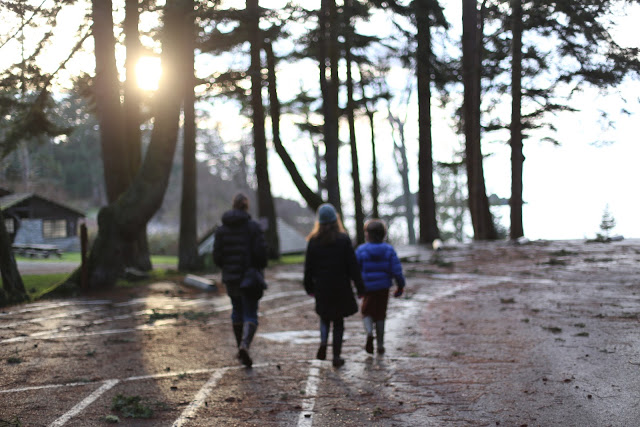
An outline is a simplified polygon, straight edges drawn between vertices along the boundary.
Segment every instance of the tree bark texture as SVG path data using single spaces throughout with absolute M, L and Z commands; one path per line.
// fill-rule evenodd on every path
M 12 249 L 12 244 L 5 226 L 4 217 L 0 210 L 0 275 L 2 279 L 2 288 L 0 288 L 0 307 L 22 302 L 30 300 L 27 294 L 14 257 Z
M 125 266 L 125 245 L 135 239 L 161 205 L 167 187 L 176 145 L 180 110 L 183 94 L 183 71 L 171 66 L 171 64 L 182 64 L 187 60 L 185 54 L 182 27 L 182 22 L 185 11 L 183 3 L 179 0 L 169 0 L 164 8 L 163 51 L 162 55 L 163 77 L 154 102 L 154 125 L 149 146 L 140 169 L 130 186 L 117 200 L 101 210 L 98 215 L 98 232 L 89 255 L 88 264 L 89 289 L 99 289 L 112 286 L 123 275 Z M 78 269 L 67 281 L 61 292 L 70 288 L 78 288 L 80 273 Z
M 126 72 L 126 79 L 124 85 L 124 100 L 123 104 L 124 114 L 127 158 L 129 166 L 128 173 L 129 182 L 133 179 L 139 168 L 142 160 L 141 143 L 141 133 L 140 129 L 141 121 L 141 114 L 140 110 L 141 96 L 140 89 L 137 84 L 136 65 L 141 56 L 142 47 L 140 42 L 138 25 L 139 21 L 139 0 L 126 0 L 125 9 L 124 27 L 126 54 L 125 66 Z
M 322 198 L 307 186 L 299 172 L 294 162 L 283 145 L 280 136 L 280 104 L 277 93 L 276 78 L 276 59 L 270 42 L 265 42 L 263 47 L 266 54 L 267 62 L 267 73 L 269 100 L 272 127 L 273 141 L 276 151 L 292 179 L 294 184 L 310 209 L 315 212 L 323 202 Z
M 419 153 L 418 157 L 419 179 L 418 201 L 420 232 L 420 243 L 429 244 L 440 237 L 437 221 L 433 176 L 432 138 L 431 127 L 431 68 L 430 63 L 432 55 L 429 16 L 429 0 L 417 0 L 413 2 L 417 28 L 417 71 L 418 114 L 419 134 Z
M 186 59 L 184 72 L 183 129 L 183 168 L 179 239 L 178 267 L 179 271 L 191 271 L 196 270 L 202 266 L 198 255 L 197 220 L 196 144 L 195 99 L 194 89 L 195 85 L 195 71 L 194 67 L 196 34 L 195 23 L 195 7 L 194 0 L 183 0 L 188 10 L 184 20 L 185 46 L 184 45 Z
M 123 149 L 126 153 L 126 157 L 128 164 L 128 169 L 126 177 L 126 188 L 132 181 L 139 169 L 142 161 L 141 126 L 141 114 L 140 110 L 141 98 L 140 89 L 137 84 L 136 65 L 141 56 L 142 49 L 138 25 L 139 21 L 139 0 L 126 0 L 125 7 L 125 17 L 123 25 L 125 37 L 126 57 L 125 63 L 126 77 L 124 88 L 124 100 L 123 104 L 125 128 L 125 145 Z M 148 246 L 146 226 L 134 241 L 127 245 L 125 258 L 128 265 L 143 271 L 150 271 L 152 267 Z
M 265 233 L 268 247 L 268 254 L 270 259 L 278 259 L 280 255 L 276 213 L 271 190 L 268 169 L 268 156 L 266 143 L 264 107 L 262 99 L 262 79 L 261 53 L 264 36 L 259 27 L 260 15 L 258 4 L 258 0 L 249 0 L 246 2 L 248 16 L 251 23 L 249 33 L 251 49 L 251 62 L 249 72 L 251 80 L 251 98 L 253 125 L 253 137 L 255 160 L 255 168 L 257 183 L 258 216 L 267 219 L 268 227 Z
M 320 35 L 322 39 L 321 48 L 324 52 L 320 55 L 324 60 L 320 62 L 321 84 L 324 75 L 323 106 L 324 117 L 325 167 L 326 174 L 325 181 L 328 201 L 334 205 L 338 212 L 342 213 L 339 180 L 338 152 L 340 143 L 338 122 L 339 118 L 338 92 L 339 88 L 338 63 L 339 59 L 338 30 L 339 24 L 337 14 L 337 8 L 335 0 L 321 0 L 320 21 L 321 28 Z
M 511 0 L 512 18 L 512 104 L 511 135 L 511 166 L 512 180 L 510 204 L 510 238 L 514 240 L 524 236 L 523 223 L 523 165 L 524 161 L 523 148 L 521 108 L 522 104 L 522 43 L 523 21 L 522 0 Z
M 378 172 L 376 150 L 375 132 L 374 121 L 374 112 L 367 109 L 367 113 L 370 122 L 371 138 L 372 162 L 371 166 L 372 174 L 371 192 L 372 202 L 372 211 L 371 216 L 374 218 L 380 218 L 379 205 L 379 191 Z
M 114 202 L 127 187 L 129 174 L 127 161 L 122 161 L 126 158 L 126 151 L 124 147 L 125 136 L 123 122 L 123 113 L 120 102 L 120 90 L 115 57 L 115 40 L 113 31 L 112 0 L 92 0 L 93 34 L 95 43 L 96 71 L 94 90 L 97 117 L 99 122 L 105 183 L 108 201 L 110 203 Z
M 469 207 L 474 233 L 474 240 L 491 240 L 496 238 L 496 233 L 489 207 L 484 180 L 483 163 L 481 148 L 480 112 L 481 72 L 481 57 L 482 41 L 476 0 L 463 0 L 463 71 L 464 93 L 463 115 L 466 144 L 465 145 L 465 160 L 467 168 L 467 176 L 469 199 Z
M 347 0 L 345 5 L 346 13 L 346 22 L 344 34 L 345 40 L 344 44 L 347 73 L 347 113 L 349 128 L 351 155 L 353 188 L 354 196 L 354 207 L 356 234 L 356 241 L 359 245 L 365 242 L 364 225 L 364 216 L 362 204 L 362 196 L 359 172 L 359 167 L 355 126 L 355 116 L 354 85 L 352 71 L 351 35 L 354 30 L 351 23 L 351 16 L 353 8 L 353 0 Z

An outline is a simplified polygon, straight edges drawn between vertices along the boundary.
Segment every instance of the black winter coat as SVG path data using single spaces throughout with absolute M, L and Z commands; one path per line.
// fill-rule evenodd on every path
M 312 238 L 308 243 L 305 260 L 304 279 L 306 293 L 315 295 L 316 305 L 316 313 L 323 318 L 331 320 L 337 320 L 356 313 L 358 308 L 351 285 L 352 280 L 355 284 L 358 295 L 364 294 L 364 287 L 354 250 L 348 236 L 341 233 L 334 243 L 320 244 L 317 240 Z
M 227 295 L 235 297 L 240 295 L 239 285 L 250 262 L 252 267 L 262 270 L 267 266 L 267 248 L 263 233 L 259 225 L 246 211 L 233 209 L 224 213 L 222 217 L 222 224 L 216 231 L 213 252 L 213 262 L 222 269 L 222 282 L 226 285 Z

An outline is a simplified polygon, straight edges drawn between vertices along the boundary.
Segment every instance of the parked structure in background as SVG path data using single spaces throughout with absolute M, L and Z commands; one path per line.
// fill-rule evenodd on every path
M 306 248 L 306 237 L 281 218 L 277 218 L 280 255 L 303 254 Z M 199 256 L 204 258 L 205 266 L 211 266 L 211 257 L 215 236 L 216 227 L 214 227 L 199 240 L 198 252 Z
M 13 244 L 18 246 L 33 245 L 53 245 L 61 251 L 79 251 L 80 245 L 78 234 L 78 227 L 85 214 L 62 204 L 44 198 L 33 193 L 14 193 L 9 190 L 0 188 L 0 209 L 3 214 L 8 233 Z

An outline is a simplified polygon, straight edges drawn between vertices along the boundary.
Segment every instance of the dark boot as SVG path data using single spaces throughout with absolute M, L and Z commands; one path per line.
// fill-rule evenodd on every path
M 320 347 L 319 347 L 316 355 L 316 359 L 321 360 L 325 360 L 326 358 L 327 343 L 321 343 Z
M 236 323 L 235 322 L 231 325 L 233 325 L 233 330 L 236 342 L 236 346 L 239 348 L 241 344 L 243 332 L 243 323 L 240 322 Z
M 337 368 L 343 366 L 346 360 L 340 357 L 341 353 L 342 345 L 343 341 L 344 325 L 341 323 L 334 323 L 332 348 L 333 352 L 333 366 Z
M 383 354 L 385 353 L 384 342 L 384 337 L 385 321 L 383 320 L 378 320 L 380 321 L 376 321 L 376 329 L 377 349 L 377 353 L 379 354 Z
M 326 355 L 327 345 L 330 327 L 330 321 L 326 319 L 321 318 L 320 325 L 320 339 L 321 343 L 316 355 L 317 360 L 326 360 Z
M 363 318 L 363 322 L 367 335 L 365 347 L 365 351 L 370 354 L 373 354 L 373 333 L 374 323 L 372 318 L 368 316 Z
M 367 335 L 365 347 L 365 351 L 370 354 L 373 354 L 373 343 L 374 339 L 373 335 Z
M 249 348 L 251 344 L 253 338 L 257 329 L 257 324 L 252 322 L 245 322 L 243 326 L 243 333 L 238 355 L 242 363 L 247 367 L 252 367 L 252 360 L 249 354 Z

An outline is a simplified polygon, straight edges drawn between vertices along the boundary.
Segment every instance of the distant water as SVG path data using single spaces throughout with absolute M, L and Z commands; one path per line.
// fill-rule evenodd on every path
M 604 206 L 591 206 L 587 203 L 581 206 L 569 206 L 549 207 L 539 204 L 531 203 L 525 205 L 523 209 L 523 225 L 525 236 L 531 240 L 557 240 L 590 239 L 595 238 L 597 233 L 601 233 L 600 227 Z M 640 221 L 630 222 L 624 212 L 611 212 L 616 220 L 616 227 L 611 231 L 611 235 L 621 235 L 627 238 L 640 238 Z M 500 223 L 508 229 L 510 221 L 510 212 L 508 206 L 492 207 L 492 211 L 501 216 Z

